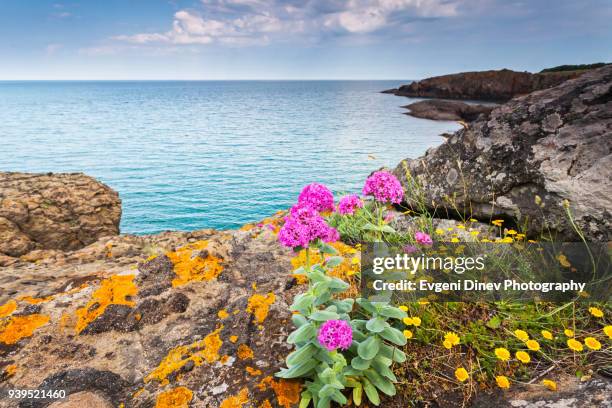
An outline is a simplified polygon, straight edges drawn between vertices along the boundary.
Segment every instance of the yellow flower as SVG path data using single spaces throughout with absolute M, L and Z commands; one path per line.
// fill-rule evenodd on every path
M 501 227 L 504 221 L 505 220 L 498 219 L 497 220 L 493 220 L 491 223 L 496 226 Z
M 531 361 L 530 356 L 527 352 L 523 351 L 517 351 L 515 354 L 516 358 L 520 361 L 525 364 L 529 363 Z
M 589 348 L 593 350 L 597 350 L 601 349 L 601 343 L 596 339 L 592 337 L 586 337 L 584 340 L 585 345 Z
M 413 319 L 410 317 L 405 317 L 407 318 L 403 318 L 403 323 L 408 326 L 413 325 Z
M 452 344 L 450 341 L 446 340 L 443 341 L 443 346 L 447 349 L 451 349 L 453 345 Z
M 596 307 L 591 307 L 587 310 L 595 317 L 596 317 L 600 318 L 604 316 L 603 311 Z
M 551 332 L 546 330 L 542 330 L 541 333 L 542 337 L 548 340 L 552 340 L 553 338 L 553 336 Z
M 551 391 L 556 391 L 557 389 L 557 385 L 555 381 L 547 379 L 544 379 L 542 382 L 543 385 Z
M 462 382 L 466 381 L 469 377 L 469 375 L 466 369 L 462 367 L 460 367 L 455 370 L 455 377 L 461 382 Z
M 400 305 L 399 308 L 401 310 L 405 312 L 408 311 L 408 307 L 404 305 Z
M 520 233 L 516 235 L 516 239 L 519 240 L 521 240 L 525 238 L 527 236 L 524 234 Z
M 609 326 L 605 326 L 603 330 L 606 335 L 611 339 L 612 339 L 612 326 L 608 325 Z
M 455 243 L 461 242 L 460 241 L 458 238 L 454 237 L 452 237 L 450 242 Z
M 539 343 L 535 340 L 528 340 L 526 343 L 527 347 L 531 350 L 533 351 L 537 351 L 541 348 L 540 347 Z
M 456 228 L 461 229 L 465 229 L 465 226 L 460 224 L 456 226 L 458 227 Z
M 542 201 L 541 197 L 539 195 L 535 195 L 534 200 L 536 205 L 540 205 Z
M 470 218 L 469 221 L 472 222 L 477 222 L 477 220 L 473 218 Z
M 418 317 L 413 317 L 412 320 L 412 324 L 417 327 L 421 325 L 421 319 Z
M 444 337 L 445 341 L 451 342 L 449 343 L 452 345 L 458 345 L 460 342 L 460 337 L 455 333 L 451 332 L 447 332 Z
M 574 331 L 570 329 L 566 329 L 565 328 L 564 333 L 567 337 L 573 337 L 574 335 Z
M 418 301 L 418 304 L 421 305 L 426 305 L 430 303 L 428 300 L 422 299 Z
M 506 361 L 510 359 L 510 352 L 505 348 L 496 348 L 495 350 L 495 354 L 498 359 L 504 361 Z
M 515 336 L 520 340 L 523 341 L 525 341 L 529 340 L 529 336 L 527 332 L 526 332 L 522 330 L 518 329 L 514 331 Z
M 475 230 L 474 231 L 470 231 L 470 234 L 473 236 L 477 236 L 479 233 L 479 231 Z
M 507 377 L 503 376 L 496 376 L 496 382 L 499 387 L 503 389 L 507 389 L 510 387 L 510 383 Z
M 578 341 L 572 338 L 572 339 L 567 340 L 567 344 L 570 349 L 578 352 L 583 351 L 583 345 Z
M 513 229 L 511 229 L 507 231 L 507 235 L 516 235 L 517 233 L 517 231 Z
M 447 231 L 453 231 L 454 227 L 449 227 L 448 226 Z
M 501 243 L 511 243 L 513 242 L 513 238 L 508 236 L 500 240 Z
M 410 339 L 413 337 L 413 332 L 410 330 L 404 330 L 403 333 L 405 337 L 405 338 Z
M 439 228 L 438 227 L 435 231 L 436 234 L 439 235 L 443 235 L 445 233 L 444 230 L 443 230 Z

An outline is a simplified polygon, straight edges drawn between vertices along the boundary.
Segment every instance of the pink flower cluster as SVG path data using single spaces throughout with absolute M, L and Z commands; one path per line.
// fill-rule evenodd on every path
M 392 174 L 386 171 L 377 171 L 367 178 L 362 193 L 365 195 L 372 195 L 378 201 L 384 203 L 388 202 L 398 204 L 401 202 L 404 196 L 404 191 L 398 179 Z
M 320 328 L 318 334 L 318 342 L 322 345 L 329 351 L 333 351 L 339 348 L 345 350 L 351 346 L 352 342 L 352 328 L 345 320 L 327 320 Z
M 307 205 L 298 204 L 291 208 L 290 215 L 285 218 L 285 223 L 279 232 L 278 237 L 279 241 L 286 247 L 295 248 L 300 247 L 304 248 L 308 247 L 311 242 L 320 239 L 325 242 L 336 242 L 339 238 L 339 234 L 336 229 L 329 226 L 316 210 Z
M 350 194 L 341 198 L 338 205 L 338 212 L 342 215 L 353 215 L 356 210 L 364 206 L 363 202 L 358 195 L 354 194 Z
M 325 185 L 317 183 L 311 183 L 303 188 L 298 198 L 298 204 L 306 205 L 320 212 L 330 211 L 334 211 L 334 199 L 333 194 Z
M 426 233 L 419 231 L 415 233 L 415 238 L 416 242 L 422 245 L 431 245 L 433 242 L 430 236 Z

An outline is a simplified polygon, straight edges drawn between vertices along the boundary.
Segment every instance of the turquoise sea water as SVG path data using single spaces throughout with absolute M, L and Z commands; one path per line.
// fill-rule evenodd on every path
M 404 115 L 400 106 L 410 103 L 411 99 L 378 93 L 407 81 L 211 81 L 183 82 L 0 82 L 0 171 L 59 172 L 84 172 L 99 179 L 118 191 L 123 202 L 122 233 L 153 233 L 165 230 L 192 230 L 202 228 L 233 228 L 269 215 L 292 204 L 303 185 L 315 181 L 326 183 L 336 192 L 359 192 L 366 175 L 381 166 L 394 166 L 403 158 L 420 156 L 426 149 L 441 143 L 440 133 L 458 128 L 456 124 L 418 119 Z

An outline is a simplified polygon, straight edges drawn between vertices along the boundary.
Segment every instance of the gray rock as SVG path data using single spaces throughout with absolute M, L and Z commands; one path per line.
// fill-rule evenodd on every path
M 480 119 L 452 135 L 441 146 L 429 150 L 422 158 L 403 160 L 393 172 L 400 178 L 409 197 L 418 184 L 423 189 L 424 201 L 432 209 L 454 212 L 484 220 L 499 217 L 509 219 L 527 227 L 530 234 L 549 232 L 559 239 L 576 240 L 578 236 L 568 216 L 566 207 L 568 202 L 575 224 L 589 240 L 610 241 L 610 215 L 612 208 L 612 66 L 607 66 L 565 82 L 558 86 L 516 98 L 492 111 L 489 117 Z

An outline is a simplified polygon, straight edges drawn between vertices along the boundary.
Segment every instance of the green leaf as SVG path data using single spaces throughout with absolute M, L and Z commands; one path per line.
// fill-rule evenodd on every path
M 317 365 L 318 361 L 314 359 L 310 359 L 303 363 L 292 367 L 288 369 L 281 369 L 281 371 L 275 374 L 278 377 L 287 379 L 292 378 L 298 378 L 306 375 L 312 371 Z
M 301 343 L 309 340 L 315 337 L 316 331 L 315 327 L 311 324 L 307 324 L 300 327 L 294 331 L 288 336 L 287 341 L 290 344 Z
M 391 381 L 395 382 L 398 380 L 397 379 L 388 365 L 386 365 L 383 361 L 378 359 L 374 359 L 372 362 L 372 367 L 376 372 L 384 377 L 385 377 Z
M 363 387 L 361 383 L 360 383 L 355 387 L 353 389 L 353 401 L 356 406 L 360 406 L 362 401 Z
M 339 256 L 332 256 L 325 261 L 325 265 L 329 268 L 334 268 L 341 264 L 343 261 L 343 257 Z
M 403 311 L 398 308 L 391 306 L 386 306 L 381 309 L 379 313 L 383 316 L 396 319 L 401 320 L 406 317 L 407 317 L 407 313 Z
M 394 233 L 396 232 L 392 227 L 388 225 L 385 225 L 380 228 L 380 231 L 387 233 Z
M 339 318 L 338 314 L 334 312 L 322 310 L 318 310 L 320 311 L 316 311 L 308 316 L 311 320 L 317 321 L 321 321 L 322 322 Z
M 309 322 L 307 320 L 303 315 L 299 314 L 293 314 L 292 317 L 292 321 L 294 325 L 298 328 Z
M 330 282 L 329 283 L 329 288 L 334 290 L 335 292 L 347 290 L 350 285 L 342 280 L 337 278 L 332 278 Z
M 380 398 L 378 393 L 376 389 L 368 380 L 364 378 L 363 382 L 364 384 L 364 390 L 366 394 L 366 395 L 371 403 L 377 406 L 380 404 Z
M 383 319 L 379 317 L 376 317 L 371 319 L 366 323 L 366 327 L 370 332 L 379 333 L 389 326 L 389 324 Z
M 319 348 L 311 343 L 309 343 L 304 346 L 298 349 L 291 353 L 287 356 L 286 360 L 288 367 L 291 367 L 303 363 L 307 360 L 311 358 L 318 352 Z
M 406 354 L 402 351 L 396 348 L 394 348 L 394 351 L 392 357 L 393 361 L 397 362 L 398 363 L 402 363 L 406 361 Z
M 300 403 L 298 408 L 307 408 L 310 403 L 312 399 L 312 396 L 310 392 L 306 391 L 305 391 L 301 393 L 301 398 Z
M 332 396 L 336 390 L 336 389 L 329 384 L 325 384 L 321 389 L 318 394 L 319 396 L 319 398 L 328 398 Z
M 502 322 L 502 319 L 500 318 L 501 317 L 497 315 L 493 317 L 487 322 L 486 326 L 492 329 L 496 329 L 500 327 Z
M 380 340 L 375 336 L 371 336 L 364 341 L 359 344 L 358 349 L 358 354 L 362 359 L 366 360 L 370 360 L 374 358 L 378 352 L 380 347 Z
M 366 369 L 365 374 L 368 380 L 369 380 L 381 391 L 386 394 L 390 396 L 395 396 L 396 392 L 394 385 L 387 379 L 383 377 L 371 368 L 367 370 Z
M 348 401 L 346 398 L 340 391 L 336 390 L 332 396 L 331 398 L 336 402 L 341 405 L 344 405 L 348 403 Z
M 365 360 L 358 356 L 355 356 L 351 361 L 351 365 L 354 369 L 359 370 L 364 370 L 370 367 L 372 360 Z
M 317 406 L 316 408 L 330 408 L 330 398 L 323 398 L 318 401 Z
M 308 293 L 304 293 L 296 296 L 293 303 L 290 308 L 291 311 L 299 311 L 301 312 L 307 310 L 313 303 L 316 297 Z
M 333 255 L 339 254 L 338 253 L 335 248 L 334 248 L 330 245 L 326 243 L 321 242 L 318 246 L 320 251 L 323 253 Z
M 358 298 L 356 301 L 358 304 L 360 306 L 370 313 L 377 313 L 378 311 L 375 306 L 371 302 L 367 300 L 362 298 Z
M 402 332 L 395 328 L 388 326 L 384 330 L 380 332 L 380 336 L 386 340 L 399 346 L 403 346 L 408 342 Z

